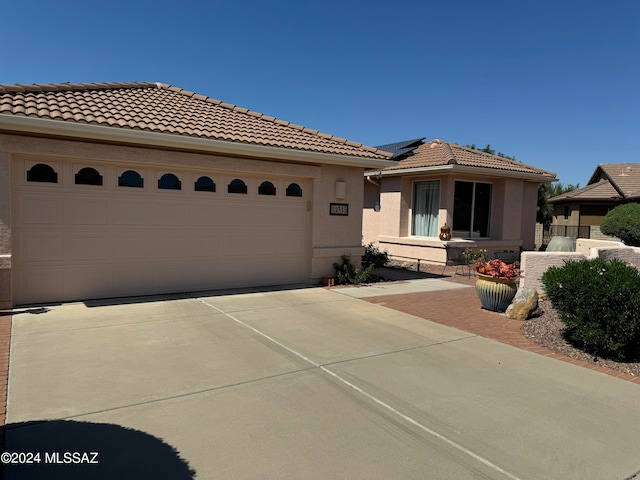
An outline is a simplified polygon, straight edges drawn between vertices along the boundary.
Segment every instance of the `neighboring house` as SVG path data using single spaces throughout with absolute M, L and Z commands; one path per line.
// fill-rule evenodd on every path
M 486 249 L 489 256 L 504 254 L 507 258 L 519 255 L 520 251 L 534 249 L 538 185 L 542 183 L 555 181 L 555 174 L 520 162 L 439 140 L 425 142 L 417 139 L 378 147 L 396 153 L 396 164 L 379 170 L 365 172 L 365 197 L 363 219 L 364 243 L 374 242 L 393 257 L 425 260 L 431 262 L 443 263 L 448 260 L 458 260 L 460 254 L 466 247 Z M 450 230 L 451 239 L 440 239 L 441 230 L 446 225 Z
M 391 154 L 163 84 L 150 83 L 0 85 L 0 309 L 22 304 L 317 281 L 320 277 L 333 274 L 332 264 L 344 254 L 361 255 L 362 176 L 365 169 L 387 167 Z
M 640 202 L 640 163 L 610 163 L 612 164 L 599 164 L 586 186 L 555 197 L 548 201 L 554 205 L 554 215 L 551 230 L 553 235 L 567 236 L 575 238 L 599 238 L 599 227 L 605 215 L 614 207 L 621 204 L 633 202 Z

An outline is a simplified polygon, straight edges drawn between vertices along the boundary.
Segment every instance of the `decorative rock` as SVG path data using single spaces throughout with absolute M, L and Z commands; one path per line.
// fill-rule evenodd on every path
M 532 314 L 538 310 L 538 294 L 537 290 L 533 288 L 523 287 L 518 290 L 511 304 L 506 310 L 505 315 L 508 319 L 524 320 L 528 319 Z

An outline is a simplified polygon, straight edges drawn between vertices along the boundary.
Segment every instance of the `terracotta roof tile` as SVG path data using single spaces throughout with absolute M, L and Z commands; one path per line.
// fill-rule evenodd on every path
M 587 200 L 610 200 L 620 198 L 620 195 L 607 179 L 601 179 L 596 183 L 590 184 L 585 187 L 571 191 L 549 199 L 551 203 L 570 200 L 578 200 L 582 201 Z
M 633 198 L 640 197 L 640 163 L 611 163 L 607 164 L 602 164 L 598 166 L 598 170 L 602 170 L 607 178 L 611 181 L 612 185 L 626 198 Z
M 413 150 L 413 155 L 401 160 L 397 164 L 386 168 L 388 171 L 403 169 L 431 167 L 450 165 L 456 165 L 467 166 L 539 175 L 551 178 L 555 178 L 555 173 L 531 166 L 518 161 L 505 158 L 440 140 L 432 140 L 419 146 Z
M 95 124 L 115 128 L 126 128 L 220 140 L 235 141 L 251 144 L 368 158 L 384 159 L 391 157 L 389 153 L 284 121 L 240 107 L 162 83 L 126 83 L 0 85 L 0 115 L 16 115 L 60 121 Z

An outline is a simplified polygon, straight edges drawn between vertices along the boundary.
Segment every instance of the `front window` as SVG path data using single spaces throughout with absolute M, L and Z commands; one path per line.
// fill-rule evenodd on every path
M 426 181 L 424 182 L 415 182 L 414 187 L 412 218 L 412 235 L 416 236 L 433 237 L 438 237 L 440 197 L 440 181 Z
M 474 238 L 490 237 L 491 198 L 492 194 L 492 185 L 488 183 L 456 181 L 455 185 L 453 219 L 453 236 L 457 237 Z

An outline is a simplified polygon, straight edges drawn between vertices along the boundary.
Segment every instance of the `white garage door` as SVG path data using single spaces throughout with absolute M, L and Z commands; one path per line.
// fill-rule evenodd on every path
M 261 176 L 121 165 L 105 165 L 35 160 L 22 160 L 13 163 L 12 221 L 13 227 L 13 297 L 17 304 L 73 300 L 304 282 L 309 278 L 309 184 L 306 180 L 265 175 Z

